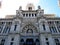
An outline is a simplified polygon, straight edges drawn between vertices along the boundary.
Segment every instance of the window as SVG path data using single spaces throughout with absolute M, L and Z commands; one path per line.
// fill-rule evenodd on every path
M 46 30 L 45 25 L 44 23 L 43 25 L 42 25 L 44 30 Z
M 56 34 L 57 31 L 55 27 L 52 27 L 54 33 L 55 32 Z
M 37 16 L 36 13 L 35 16 Z
M 2 24 L 4 23 L 3 21 Z
M 28 14 L 26 14 L 26 17 L 28 17 Z
M 8 31 L 9 34 L 11 28 L 9 28 Z
M 36 42 L 39 42 L 39 39 L 36 39 Z
M 10 45 L 13 45 L 13 42 L 11 42 Z
M 7 26 L 6 26 L 3 31 L 3 33 L 6 33 L 8 31 L 9 27 Z
M 16 31 L 17 25 L 15 25 L 14 30 L 15 31 Z
M 2 39 L 0 45 L 4 45 L 5 41 L 5 39 Z
M 56 45 L 60 45 L 60 43 L 58 39 L 54 39 L 56 44 Z
M 11 41 L 14 41 L 14 38 L 12 38 Z
M 55 39 L 55 42 L 59 42 L 59 40 L 57 39 Z
M 53 26 L 51 26 L 50 29 L 51 32 L 57 33 L 57 31 L 55 27 Z
M 57 27 L 57 28 L 60 33 L 60 25 L 58 26 Z
M 21 39 L 20 42 L 24 42 L 24 39 Z
M 25 14 L 23 14 L 23 17 L 25 17 Z
M 30 10 L 32 10 L 32 7 L 27 8 Z
M 46 42 L 47 45 L 49 45 L 49 42 Z
M 59 24 L 60 22 L 59 21 L 55 21 L 56 24 Z
M 34 15 L 35 14 L 32 14 L 32 18 Z
M 52 29 L 53 28 L 49 27 L 51 33 L 52 33 Z
M 29 18 L 31 15 L 32 14 L 29 14 Z
M 48 40 L 48 38 L 45 39 Z
M 2 32 L 2 28 L 4 27 L 0 26 L 0 34 Z

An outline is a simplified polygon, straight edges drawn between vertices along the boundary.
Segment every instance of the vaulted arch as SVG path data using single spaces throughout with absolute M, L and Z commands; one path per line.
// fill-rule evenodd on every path
M 38 32 L 37 28 L 33 25 L 31 24 L 26 25 L 24 28 L 23 26 L 22 32 L 31 33 L 37 33 Z

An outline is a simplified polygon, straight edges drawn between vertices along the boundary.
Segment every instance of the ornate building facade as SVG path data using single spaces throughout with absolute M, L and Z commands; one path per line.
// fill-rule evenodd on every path
M 44 10 L 40 8 L 42 7 L 38 6 L 38 8 L 36 11 L 34 5 L 32 4 L 28 4 L 26 8 L 26 10 L 22 10 L 22 9 L 21 5 L 17 11 L 16 9 L 16 15 L 8 15 L 4 18 L 0 18 L 0 45 L 60 45 L 60 17 L 55 17 L 55 15 L 53 14 L 44 14 Z

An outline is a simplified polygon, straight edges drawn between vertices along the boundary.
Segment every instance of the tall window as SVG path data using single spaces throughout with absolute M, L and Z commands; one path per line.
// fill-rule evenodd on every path
M 20 41 L 20 45 L 23 45 L 24 43 L 24 39 L 21 39 Z
M 34 16 L 33 12 L 32 14 L 32 18 Z
M 49 45 L 49 42 L 46 42 L 46 45 Z
M 29 14 L 29 17 L 31 17 L 31 14 Z
M 52 33 L 52 29 L 53 28 L 49 27 L 51 33 Z
M 60 32 L 60 21 L 55 21 L 55 23 L 59 32 Z
M 60 33 L 60 25 L 58 26 L 57 27 L 57 28 Z
M 36 13 L 35 16 L 37 16 Z
M 3 31 L 3 33 L 7 33 L 8 29 L 8 27 L 6 26 Z
M 40 43 L 39 39 L 36 39 L 35 42 L 36 45 L 40 45 Z
M 11 26 L 8 30 L 8 34 L 10 32 Z
M 27 8 L 30 10 L 32 10 L 32 7 Z
M 13 42 L 11 42 L 10 45 L 13 45 Z
M 11 41 L 14 41 L 14 38 L 12 38 Z
M 60 45 L 60 43 L 58 39 L 54 39 L 56 44 L 56 45 Z
M 15 31 L 16 31 L 17 25 L 15 25 L 14 30 Z
M 57 32 L 56 28 L 52 26 L 53 27 L 49 27 L 51 32 L 57 33 Z
M 21 39 L 20 42 L 24 42 L 24 39 Z
M 46 30 L 45 25 L 44 23 L 43 25 L 42 25 L 44 30 Z
M 25 17 L 25 14 L 23 14 L 23 17 Z
M 0 32 L 1 34 L 4 24 L 4 22 L 0 22 Z
M 5 41 L 5 39 L 2 39 L 0 45 L 4 45 Z
M 0 26 L 0 34 L 2 31 L 2 26 Z
M 26 17 L 28 17 L 28 14 L 26 14 Z
M 46 45 L 49 45 L 49 42 L 47 37 L 46 40 Z

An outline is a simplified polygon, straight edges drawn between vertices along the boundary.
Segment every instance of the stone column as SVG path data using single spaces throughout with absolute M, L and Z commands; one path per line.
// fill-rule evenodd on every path
M 14 45 L 20 45 L 20 37 L 18 33 L 17 35 L 15 35 Z
M 40 32 L 43 32 L 43 28 L 42 23 L 39 23 Z
M 16 33 L 20 33 L 20 24 L 17 24 Z
M 53 38 L 50 36 L 49 35 L 48 42 L 49 40 L 49 45 L 55 45 Z
M 11 36 L 8 36 L 5 42 L 5 45 L 10 45 L 11 41 Z
M 40 45 L 46 45 L 45 38 L 43 34 L 41 34 L 40 37 Z

